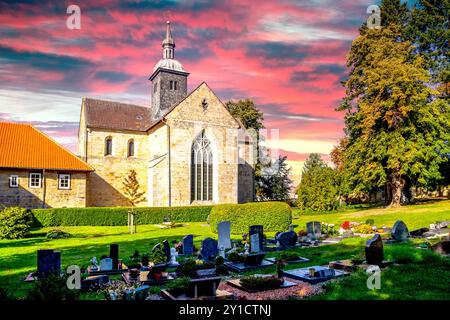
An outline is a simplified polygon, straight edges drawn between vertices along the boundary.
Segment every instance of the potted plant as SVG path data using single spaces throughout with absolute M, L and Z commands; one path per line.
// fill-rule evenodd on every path
M 134 279 L 132 280 L 138 279 L 138 278 L 140 274 L 140 270 L 141 266 L 140 262 L 134 261 L 133 261 L 129 263 L 128 267 L 130 279 Z
M 158 281 L 161 277 L 163 272 L 167 269 L 167 258 L 162 248 L 156 248 L 150 253 L 148 257 L 150 266 L 150 271 L 148 275 L 148 278 L 152 278 Z

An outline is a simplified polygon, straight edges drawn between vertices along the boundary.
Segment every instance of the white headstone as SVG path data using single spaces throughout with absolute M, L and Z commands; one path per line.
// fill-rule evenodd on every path
M 218 224 L 218 248 L 222 247 L 225 249 L 231 248 L 231 240 L 230 236 L 231 230 L 231 223 L 228 221 L 223 221 Z
M 100 261 L 100 270 L 103 271 L 112 270 L 113 268 L 113 263 L 112 258 L 105 258 L 101 260 Z

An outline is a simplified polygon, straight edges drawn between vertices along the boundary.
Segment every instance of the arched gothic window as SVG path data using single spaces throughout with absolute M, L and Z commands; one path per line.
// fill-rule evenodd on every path
M 112 139 L 111 137 L 107 137 L 105 140 L 105 156 L 110 155 L 112 155 Z
M 129 157 L 133 157 L 135 153 L 135 147 L 134 140 L 129 140 L 128 143 L 128 147 L 127 156 Z
M 210 143 L 205 134 L 204 129 L 193 142 L 191 154 L 191 201 L 211 201 L 213 197 L 213 156 Z

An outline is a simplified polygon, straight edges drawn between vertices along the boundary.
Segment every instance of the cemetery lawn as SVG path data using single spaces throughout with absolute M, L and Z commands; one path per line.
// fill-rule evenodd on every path
M 137 249 L 140 253 L 148 252 L 153 245 L 166 239 L 170 242 L 174 240 L 179 241 L 185 234 L 193 234 L 196 248 L 200 248 L 200 242 L 206 237 L 216 237 L 206 223 L 185 223 L 181 226 L 169 229 L 163 229 L 155 225 L 138 226 L 136 234 L 131 235 L 127 233 L 127 227 L 61 227 L 57 228 L 72 234 L 72 238 L 51 240 L 45 238 L 46 232 L 55 228 L 42 228 L 33 230 L 31 237 L 18 240 L 0 240 L 0 287 L 7 288 L 18 298 L 25 298 L 26 289 L 31 285 L 20 280 L 36 269 L 36 250 L 41 249 L 55 249 L 61 251 L 61 261 L 62 269 L 74 264 L 84 268 L 88 267 L 90 259 L 95 255 L 98 259 L 103 255 L 108 255 L 110 243 L 119 243 L 120 258 L 127 258 Z M 366 284 L 367 277 L 362 271 L 340 280 L 328 283 L 324 294 L 312 298 L 315 299 L 450 299 L 448 288 L 450 276 L 450 259 L 439 256 L 428 250 L 415 248 L 422 240 L 412 240 L 407 243 L 399 244 L 385 245 L 385 259 L 395 259 L 400 263 L 383 270 L 381 277 L 381 290 L 368 290 Z M 298 211 L 294 212 L 295 218 L 293 222 L 297 231 L 305 228 L 306 222 L 314 220 L 322 222 L 339 224 L 346 220 L 360 222 L 373 219 L 377 226 L 392 226 L 397 219 L 404 220 L 410 230 L 426 226 L 437 221 L 450 220 L 450 200 L 445 201 L 429 202 L 392 209 L 374 208 L 367 209 L 355 208 L 336 213 L 302 214 Z M 288 265 L 287 269 L 326 264 L 330 261 L 350 258 L 356 254 L 363 254 L 365 239 L 359 238 L 346 239 L 339 244 L 310 248 L 301 248 L 293 250 L 312 261 L 306 264 Z M 84 294 L 82 299 L 103 299 L 101 294 Z M 257 273 L 275 273 L 275 266 L 267 269 L 258 270 Z M 233 239 L 240 239 L 241 235 L 233 235 Z M 277 255 L 277 253 L 268 253 L 268 257 Z M 270 238 L 274 233 L 267 233 Z

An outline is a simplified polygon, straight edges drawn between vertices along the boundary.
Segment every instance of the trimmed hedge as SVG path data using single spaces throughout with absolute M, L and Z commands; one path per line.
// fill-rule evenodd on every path
M 43 227 L 64 226 L 126 226 L 128 219 L 128 210 L 131 208 L 121 207 L 92 207 L 90 208 L 63 208 L 35 209 L 31 210 L 33 214 L 35 226 Z M 211 211 L 212 206 L 185 206 L 181 207 L 141 207 L 133 208 L 136 214 L 135 219 L 135 224 L 137 225 L 162 223 L 166 217 L 175 222 L 206 222 L 207 218 Z
M 264 231 L 286 231 L 292 222 L 292 214 L 290 206 L 283 202 L 253 202 L 255 203 L 237 204 L 224 204 L 213 207 L 209 219 L 210 226 L 213 232 L 217 232 L 217 224 L 223 221 L 231 221 L 231 234 L 241 234 L 248 233 L 250 225 L 263 225 Z

